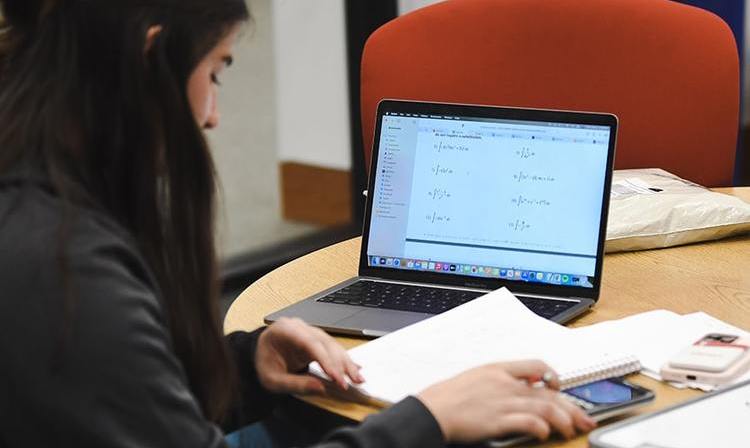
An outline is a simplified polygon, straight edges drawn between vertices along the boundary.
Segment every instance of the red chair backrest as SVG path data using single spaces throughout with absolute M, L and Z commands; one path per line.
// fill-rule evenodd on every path
M 730 29 L 720 18 L 704 10 L 666 0 L 448 0 L 395 19 L 377 30 L 366 43 L 362 63 L 362 119 L 366 161 L 368 168 L 377 103 L 385 98 L 606 112 L 619 116 L 616 168 L 659 167 L 706 186 L 731 186 L 737 138 L 739 107 L 739 66 L 736 45 Z

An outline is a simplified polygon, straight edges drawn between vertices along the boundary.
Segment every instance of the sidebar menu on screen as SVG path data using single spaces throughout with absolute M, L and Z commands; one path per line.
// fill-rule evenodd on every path
M 367 254 L 398 256 L 402 254 L 407 225 L 414 160 L 418 126 L 417 118 L 405 117 L 384 116 L 382 122 L 377 165 L 376 181 L 374 185 L 372 215 L 370 226 L 370 237 Z

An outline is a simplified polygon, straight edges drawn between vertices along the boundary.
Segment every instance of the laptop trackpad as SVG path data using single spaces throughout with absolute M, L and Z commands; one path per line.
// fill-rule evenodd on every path
M 337 321 L 334 325 L 341 328 L 353 328 L 386 332 L 391 332 L 425 319 L 432 316 L 427 314 L 398 311 L 379 309 L 370 310 L 366 309 L 344 319 Z

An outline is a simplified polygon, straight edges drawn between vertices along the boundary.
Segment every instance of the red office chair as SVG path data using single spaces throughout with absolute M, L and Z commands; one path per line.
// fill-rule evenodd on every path
M 730 29 L 719 17 L 700 9 L 665 0 L 449 0 L 397 18 L 377 30 L 367 41 L 362 62 L 362 124 L 368 167 L 377 103 L 384 98 L 392 98 L 616 113 L 620 120 L 616 162 L 616 168 L 659 167 L 706 186 L 731 186 L 738 126 L 739 100 L 739 74 L 737 49 Z

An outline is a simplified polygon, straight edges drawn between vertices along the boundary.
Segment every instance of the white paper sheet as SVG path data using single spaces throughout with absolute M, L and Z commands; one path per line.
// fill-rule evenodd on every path
M 386 403 L 394 403 L 431 385 L 454 376 L 468 369 L 492 362 L 532 359 L 540 359 L 546 362 L 563 377 L 577 377 L 580 371 L 599 371 L 605 368 L 602 364 L 622 365 L 629 356 L 637 357 L 643 368 L 643 373 L 658 379 L 660 366 L 682 349 L 708 333 L 717 332 L 746 335 L 744 331 L 701 312 L 682 316 L 670 311 L 657 310 L 574 329 L 567 328 L 540 317 L 529 310 L 506 289 L 502 288 L 449 311 L 354 348 L 349 351 L 353 360 L 363 366 L 362 373 L 367 382 L 359 387 L 363 393 Z M 314 362 L 310 368 L 313 373 L 324 376 L 319 366 Z M 705 386 L 693 384 L 689 386 L 707 390 Z M 749 373 L 742 378 L 750 378 Z
M 602 344 L 609 344 L 616 350 L 633 354 L 642 362 L 642 373 L 661 381 L 659 373 L 661 366 L 683 349 L 709 333 L 724 333 L 742 335 L 748 335 L 748 332 L 733 326 L 702 312 L 681 315 L 665 310 L 657 310 L 631 316 L 617 320 L 603 322 L 578 329 L 582 334 L 587 334 L 589 338 L 598 340 Z M 687 386 L 703 390 L 712 390 L 716 387 L 698 384 L 688 384 Z M 749 373 L 731 383 L 735 384 L 750 378 Z M 679 388 L 686 385 L 674 385 Z
M 540 317 L 529 310 L 507 290 L 503 288 L 449 311 L 357 347 L 349 352 L 354 361 L 363 366 L 362 373 L 367 381 L 361 388 L 366 394 L 391 403 L 418 392 L 430 385 L 449 378 L 471 368 L 493 362 L 528 359 L 542 359 L 563 376 L 581 369 L 588 370 L 602 363 L 615 363 L 628 357 L 607 347 L 593 344 L 575 335 L 575 331 Z M 310 366 L 313 371 L 319 372 L 319 366 Z

